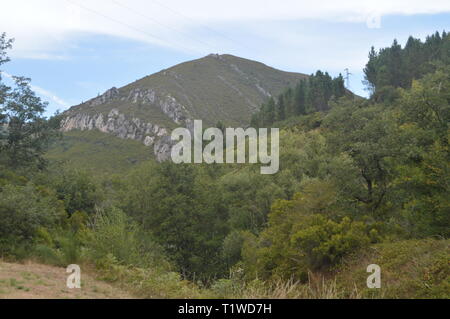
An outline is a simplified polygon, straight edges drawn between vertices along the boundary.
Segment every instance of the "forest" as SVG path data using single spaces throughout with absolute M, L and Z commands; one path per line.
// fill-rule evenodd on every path
M 328 73 L 319 71 L 274 98 L 270 98 L 249 121 L 251 127 L 280 127 L 280 171 L 273 175 L 261 175 L 258 164 L 175 164 L 171 162 L 147 161 L 126 174 L 96 176 L 67 164 L 46 159 L 46 151 L 61 135 L 59 128 L 60 114 L 47 119 L 43 115 L 46 105 L 32 90 L 27 78 L 15 77 L 15 85 L 11 87 L 0 81 L 0 258 L 15 261 L 33 259 L 43 263 L 66 267 L 69 263 L 85 265 L 103 279 L 124 287 L 145 298 L 248 298 L 255 297 L 315 298 L 319 297 L 358 298 L 376 297 L 411 298 L 450 298 L 449 238 L 450 230 L 450 34 L 437 32 L 423 41 L 410 37 L 403 48 L 396 40 L 391 47 L 370 50 L 364 73 L 370 99 L 360 98 L 346 89 L 342 75 L 332 78 Z M 365 288 L 365 266 L 377 262 L 385 272 L 386 290 L 376 291 Z M 4 33 L 0 38 L 0 66 L 9 61 L 7 53 L 13 44 Z

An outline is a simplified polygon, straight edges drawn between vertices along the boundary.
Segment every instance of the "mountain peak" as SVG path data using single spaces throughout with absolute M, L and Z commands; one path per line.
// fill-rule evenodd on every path
M 202 58 L 182 63 L 143 78 L 120 88 L 113 87 L 102 94 L 65 112 L 62 129 L 66 131 L 74 129 L 89 130 L 96 129 L 119 137 L 139 140 L 149 146 L 154 145 L 155 153 L 168 152 L 167 140 L 171 129 L 177 126 L 190 127 L 194 119 L 202 119 L 206 125 L 215 125 L 219 120 L 228 125 L 243 126 L 248 124 L 252 114 L 258 111 L 261 104 L 270 97 L 279 94 L 286 87 L 295 85 L 299 80 L 307 76 L 303 74 L 280 71 L 258 62 L 226 54 L 212 53 Z

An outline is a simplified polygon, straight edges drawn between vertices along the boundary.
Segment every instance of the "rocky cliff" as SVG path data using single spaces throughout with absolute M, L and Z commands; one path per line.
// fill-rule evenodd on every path
M 120 112 L 118 108 L 113 108 L 107 113 L 95 112 L 95 107 L 101 105 L 110 104 L 113 102 L 139 104 L 139 105 L 158 106 L 163 113 L 175 123 L 179 125 L 189 127 L 191 122 L 187 117 L 187 111 L 174 98 L 169 95 L 160 98 L 153 89 L 141 89 L 135 88 L 125 97 L 120 95 L 119 90 L 113 87 L 101 95 L 85 103 L 84 106 L 91 108 L 83 112 L 81 107 L 75 107 L 65 113 L 65 116 L 61 123 L 61 130 L 65 132 L 73 130 L 92 130 L 96 129 L 102 132 L 111 134 L 119 138 L 126 139 L 131 139 L 141 141 L 144 145 L 153 147 L 154 153 L 156 157 L 159 161 L 166 160 L 170 154 L 171 142 L 168 128 L 159 124 L 126 114 Z

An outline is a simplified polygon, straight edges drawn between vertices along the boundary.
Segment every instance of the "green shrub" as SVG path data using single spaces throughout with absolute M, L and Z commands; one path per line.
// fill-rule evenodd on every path
M 229 267 L 234 265 L 241 260 L 241 252 L 244 241 L 244 235 L 240 232 L 236 231 L 229 234 L 224 240 L 222 247 L 222 254 L 225 261 Z
M 63 236 L 57 237 L 56 244 L 61 255 L 61 259 L 64 267 L 70 264 L 76 264 L 80 262 L 81 256 L 81 245 L 76 233 L 69 232 Z
M 63 201 L 67 212 L 71 215 L 78 211 L 85 212 L 89 214 L 94 214 L 96 205 L 100 204 L 104 197 L 98 184 L 87 172 L 76 170 L 64 167 L 60 167 L 57 172 L 51 171 L 49 176 L 45 182 L 48 183 L 51 188 L 55 190 L 59 199 Z
M 76 232 L 85 229 L 89 219 L 89 217 L 87 213 L 83 211 L 76 211 L 70 216 L 69 220 L 69 224 L 72 230 L 72 231 Z
M 291 239 L 291 244 L 295 247 L 299 249 L 309 267 L 314 270 L 337 263 L 343 256 L 370 244 L 371 240 L 368 234 L 367 227 L 361 222 L 355 222 L 345 216 L 341 222 L 335 222 L 320 215 L 313 215 L 308 225 L 301 225 L 301 229 L 294 233 Z
M 33 257 L 37 258 L 38 261 L 47 264 L 58 266 L 64 266 L 60 252 L 56 249 L 55 248 L 45 244 L 37 244 L 34 248 L 32 253 Z
M 0 254 L 14 254 L 14 250 L 17 245 L 26 244 L 31 244 L 41 227 L 52 228 L 64 223 L 65 211 L 61 202 L 57 200 L 53 193 L 49 190 L 44 188 L 38 188 L 29 182 L 26 186 L 5 185 L 0 193 Z
M 311 180 L 304 184 L 302 193 L 296 194 L 293 200 L 280 200 L 275 202 L 269 215 L 269 226 L 257 237 L 251 234 L 246 234 L 242 250 L 243 264 L 247 279 L 261 278 L 266 279 L 271 278 L 286 280 L 294 279 L 302 281 L 308 280 L 309 271 L 324 270 L 338 263 L 345 255 L 379 240 L 377 225 L 353 220 L 348 217 L 340 218 L 340 212 L 335 199 L 335 189 L 332 184 L 325 181 Z
M 107 210 L 99 210 L 93 218 L 89 229 L 80 235 L 84 237 L 84 242 L 91 254 L 93 260 L 101 259 L 110 254 L 116 258 L 120 262 L 124 264 L 147 267 L 152 266 L 156 263 L 168 265 L 163 256 L 161 248 L 151 240 L 148 235 L 144 234 L 135 222 L 134 222 L 119 209 L 112 207 Z
M 99 272 L 100 279 L 115 283 L 143 298 L 199 298 L 204 297 L 198 287 L 186 280 L 182 280 L 180 274 L 168 271 L 160 267 L 156 267 L 142 268 L 128 265 L 124 265 L 116 258 L 112 254 L 108 254 L 96 262 L 98 274 Z

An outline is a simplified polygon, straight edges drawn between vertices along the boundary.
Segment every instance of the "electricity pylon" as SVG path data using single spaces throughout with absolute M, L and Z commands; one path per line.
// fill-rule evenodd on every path
M 350 88 L 350 75 L 352 75 L 352 73 L 350 73 L 348 68 L 346 68 L 345 70 L 344 68 L 345 74 L 346 74 L 344 79 L 346 80 L 346 84 L 348 91 Z

